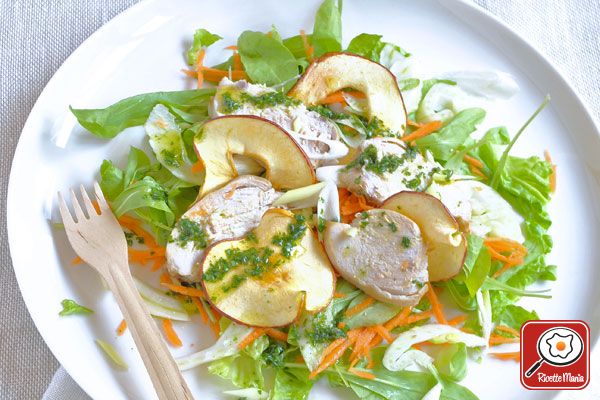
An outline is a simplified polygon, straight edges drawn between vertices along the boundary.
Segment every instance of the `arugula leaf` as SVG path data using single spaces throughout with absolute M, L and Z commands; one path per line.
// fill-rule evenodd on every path
M 248 75 L 253 82 L 266 84 L 268 86 L 273 86 L 282 83 L 286 81 L 285 90 L 289 89 L 293 83 L 291 80 L 298 75 L 298 64 L 295 58 L 288 48 L 281 42 L 261 32 L 244 31 L 240 36 L 237 43 L 239 53 L 243 64 Z
M 123 171 L 115 166 L 112 162 L 108 160 L 104 160 L 101 165 L 100 170 L 100 174 L 102 178 L 100 183 L 103 193 L 108 200 L 113 199 L 117 197 L 119 193 L 123 191 L 123 185 L 124 175 Z
M 59 316 L 78 315 L 76 314 L 82 315 L 95 313 L 92 309 L 82 306 L 73 300 L 69 299 L 64 299 L 61 303 L 63 309 L 59 312 Z
M 309 379 L 309 373 L 308 369 L 293 368 L 279 368 L 276 373 L 271 400 L 304 400 L 308 398 L 311 389 L 313 385 L 313 381 Z
M 217 41 L 222 39 L 222 37 L 218 35 L 210 33 L 210 32 L 204 29 L 199 29 L 194 33 L 193 42 L 191 46 L 187 52 L 187 61 L 189 65 L 195 65 L 197 60 L 198 52 L 203 48 L 205 48 L 211 45 Z
M 417 140 L 417 145 L 421 148 L 431 151 L 436 160 L 446 161 L 450 159 L 455 151 L 463 144 L 476 129 L 476 127 L 484 118 L 486 114 L 484 110 L 479 108 L 471 108 L 459 112 L 451 121 L 436 132 L 427 136 Z
M 325 0 L 319 8 L 316 14 L 311 43 L 314 49 L 314 56 L 319 57 L 328 52 L 337 52 L 341 51 L 342 47 L 341 43 L 342 39 L 342 23 L 341 18 L 342 4 L 342 0 Z
M 142 94 L 124 99 L 106 108 L 100 109 L 70 109 L 82 126 L 98 137 L 109 139 L 114 137 L 127 128 L 144 124 L 153 108 L 158 104 L 163 104 L 171 109 L 177 109 L 200 118 L 206 118 L 208 114 L 208 102 L 214 94 L 214 89 L 200 89 L 169 92 L 159 92 Z
M 381 41 L 382 36 L 380 35 L 363 33 L 352 39 L 348 46 L 347 51 L 370 59 L 375 62 L 379 62 L 380 58 L 381 51 L 384 47 L 385 43 Z
M 453 381 L 461 381 L 467 375 L 467 349 L 464 343 L 454 343 L 443 347 L 437 356 L 434 362 L 434 365 L 441 376 Z

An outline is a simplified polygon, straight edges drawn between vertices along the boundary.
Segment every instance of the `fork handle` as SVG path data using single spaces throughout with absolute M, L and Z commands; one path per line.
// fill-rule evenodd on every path
M 104 274 L 108 285 L 113 293 L 127 323 L 132 336 L 160 400 L 192 400 L 193 397 L 178 367 L 162 339 L 161 335 L 154 321 L 147 310 L 130 274 L 128 267 L 121 266 L 117 268 L 108 268 L 108 274 Z

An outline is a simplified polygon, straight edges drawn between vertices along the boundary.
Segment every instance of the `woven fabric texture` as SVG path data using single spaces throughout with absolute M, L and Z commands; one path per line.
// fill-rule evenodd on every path
M 136 0 L 0 0 L 0 126 L 2 130 L 0 142 L 0 210 L 6 209 L 6 192 L 11 162 L 21 129 L 36 99 L 53 74 L 67 57 L 90 35 L 118 13 L 137 2 Z M 600 2 L 596 0 L 474 0 L 477 4 L 491 11 L 544 53 L 563 72 L 590 107 L 596 119 L 600 119 L 600 24 Z M 47 399 L 51 400 L 84 399 L 85 395 L 62 369 L 54 375 L 59 366 L 37 332 L 22 301 L 14 275 L 8 248 L 5 217 L 4 210 L 0 214 L 0 288 L 4 301 L 0 302 L 0 314 L 3 319 L 0 325 L 0 399 Z M 567 398 L 579 399 L 600 397 L 597 387 L 577 394 L 569 394 Z

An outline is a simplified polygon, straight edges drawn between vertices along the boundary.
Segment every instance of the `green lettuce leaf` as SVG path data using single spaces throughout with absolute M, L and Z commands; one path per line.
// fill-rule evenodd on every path
M 103 109 L 75 109 L 70 107 L 71 111 L 82 126 L 98 137 L 109 139 L 114 137 L 127 128 L 144 124 L 153 108 L 158 104 L 162 104 L 168 107 L 182 119 L 182 112 L 194 116 L 194 122 L 198 119 L 205 119 L 208 115 L 208 102 L 214 94 L 214 89 L 202 89 L 198 90 L 191 90 L 168 92 L 159 92 L 143 94 L 127 98 Z
M 439 161 L 445 161 L 449 160 L 457 149 L 459 149 L 476 129 L 476 127 L 484 118 L 486 114 L 484 110 L 479 108 L 470 108 L 460 112 L 448 123 L 438 130 L 439 131 L 417 140 L 417 145 L 421 148 L 431 151 L 435 159 Z
M 193 42 L 191 46 L 187 52 L 187 61 L 189 65 L 195 65 L 197 60 L 198 52 L 203 48 L 205 48 L 211 45 L 217 41 L 222 39 L 222 37 L 218 35 L 210 33 L 210 32 L 204 29 L 199 29 L 194 33 Z
M 314 49 L 314 56 L 319 57 L 328 52 L 337 52 L 341 51 L 342 47 L 341 43 L 342 39 L 342 23 L 341 19 L 342 5 L 342 0 L 325 0 L 319 8 L 316 14 L 311 43 Z
M 253 82 L 266 84 L 268 87 L 287 82 L 283 90 L 289 89 L 293 83 L 291 80 L 299 74 L 298 65 L 295 57 L 283 43 L 261 32 L 244 31 L 240 36 L 237 43 L 239 53 L 243 64 L 248 75 Z
M 478 400 L 477 396 L 467 388 L 461 385 L 450 380 L 445 380 L 442 384 L 443 387 L 440 396 L 440 400 Z
M 519 330 L 524 323 L 530 320 L 539 320 L 538 314 L 534 311 L 529 311 L 520 306 L 514 305 L 509 305 L 504 308 L 503 312 L 498 318 L 499 323 L 510 327 L 514 329 Z
M 461 381 L 467 375 L 467 349 L 464 343 L 455 343 L 453 344 L 449 344 L 443 347 L 435 358 L 434 365 L 441 376 L 452 381 Z
M 308 399 L 310 391 L 313 385 L 313 381 L 309 379 L 309 373 L 308 369 L 279 368 L 276 373 L 271 400 L 303 400 Z
M 382 35 L 362 33 L 351 40 L 346 51 L 371 59 L 372 61 L 379 62 L 380 58 L 381 51 L 385 45 L 385 43 L 381 41 Z
M 208 367 L 208 372 L 231 382 L 237 387 L 243 388 L 254 387 L 262 389 L 264 385 L 264 380 L 262 368 L 264 363 L 260 360 L 256 360 L 244 353 L 240 353 L 217 360 L 211 362 Z

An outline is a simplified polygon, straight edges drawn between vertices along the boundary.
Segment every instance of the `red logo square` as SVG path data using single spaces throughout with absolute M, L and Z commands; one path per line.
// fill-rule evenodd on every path
M 572 390 L 585 388 L 589 382 L 590 359 L 589 350 L 589 327 L 585 322 L 577 320 L 541 320 L 539 321 L 527 321 L 521 328 L 521 382 L 526 389 L 539 390 L 572 389 Z

